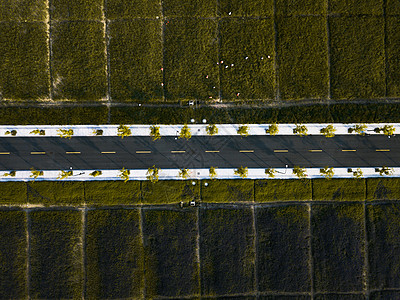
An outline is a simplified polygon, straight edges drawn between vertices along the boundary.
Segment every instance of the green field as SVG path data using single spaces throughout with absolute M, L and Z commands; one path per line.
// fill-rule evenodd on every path
M 207 180 L 201 182 L 201 197 L 202 201 L 207 202 L 254 202 L 254 180 Z M 207 186 L 204 184 L 207 183 Z
M 46 206 L 55 205 L 79 205 L 84 203 L 84 191 L 83 182 L 68 182 L 46 181 L 38 181 L 34 182 L 28 183 L 27 187 L 28 193 L 28 203 L 33 204 L 42 204 Z
M 255 180 L 255 202 L 263 202 L 286 201 L 303 201 L 312 200 L 311 180 L 287 180 L 270 179 L 266 180 Z
M 27 188 L 25 183 L 23 182 L 1 182 L 0 185 L 0 204 L 3 205 L 18 204 L 22 205 L 27 203 Z
M 166 0 L 162 2 L 163 11 L 164 15 L 168 18 L 181 17 L 216 17 L 217 13 L 217 2 L 214 0 L 196 0 L 190 1 L 170 0 Z
M 148 0 L 150 1 L 136 0 L 127 1 L 125 0 L 107 0 L 107 6 L 106 17 L 109 19 L 123 19 L 146 18 L 153 18 L 161 15 L 161 8 L 159 0 Z
M 332 200 L 335 201 L 363 201 L 366 197 L 366 186 L 365 179 L 333 179 L 329 180 L 325 179 L 313 179 L 313 200 L 320 201 Z
M 368 178 L 367 181 L 367 200 L 400 200 L 400 179 L 396 178 L 390 178 L 392 179 L 384 178 Z
M 101 20 L 103 12 L 103 0 L 81 0 L 77 1 L 59 0 L 52 0 L 51 4 L 50 15 L 51 19 L 55 21 L 61 21 L 66 20 L 70 21 L 75 20 Z
M 229 16 L 229 12 L 231 12 L 231 16 L 240 17 L 259 17 L 272 16 L 274 11 L 273 7 L 273 0 L 249 0 L 245 1 L 235 0 L 220 0 L 216 3 L 218 3 L 218 7 L 220 15 L 224 17 Z
M 383 0 L 355 0 L 351 1 L 343 0 L 329 0 L 329 12 L 333 14 L 339 14 L 358 15 L 362 14 L 381 15 L 383 14 Z
M 7 21 L 44 21 L 47 16 L 47 1 L 43 0 L 17 0 L 19 1 L 11 0 L 3 0 L 0 6 L 0 22 Z
M 326 4 L 327 0 L 276 0 L 276 13 L 279 15 L 285 16 L 308 15 L 322 15 L 326 14 Z
M 133 205 L 141 203 L 141 182 L 137 181 L 130 181 L 126 182 L 120 181 L 91 181 L 85 182 L 85 199 L 87 205 L 101 206 L 108 205 Z
M 387 80 L 387 89 L 388 96 L 393 97 L 398 97 L 400 94 L 400 75 L 398 71 L 400 66 L 400 22 L 398 17 L 387 17 L 386 22 L 387 42 L 386 46 L 387 58 L 388 69 Z M 399 9 L 400 11 L 400 4 Z
M 142 202 L 145 204 L 165 204 L 178 203 L 182 201 L 187 202 L 193 200 L 199 199 L 200 195 L 200 182 L 197 180 L 187 180 L 183 181 L 175 180 L 169 180 L 165 181 L 159 181 L 156 183 L 152 183 L 148 181 L 142 182 Z M 195 182 L 195 185 L 192 184 L 192 181 Z

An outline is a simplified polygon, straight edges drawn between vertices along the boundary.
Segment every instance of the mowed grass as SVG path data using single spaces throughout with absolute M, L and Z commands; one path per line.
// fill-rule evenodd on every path
M 46 206 L 53 205 L 79 205 L 84 203 L 84 182 L 75 182 L 67 181 L 63 182 L 57 181 L 38 181 L 27 183 L 28 187 L 28 203 L 33 204 L 42 204 Z
M 366 186 L 365 179 L 341 179 L 336 178 L 334 179 L 313 179 L 313 200 L 320 201 L 364 201 L 366 196 Z
M 254 265 L 255 261 L 254 234 L 252 224 L 252 213 L 250 208 L 226 208 L 222 209 L 214 208 L 209 208 L 205 209 L 200 209 L 200 242 L 201 274 L 201 294 L 205 296 L 248 293 L 254 292 Z
M 82 269 L 82 241 L 81 237 L 82 229 L 82 217 L 80 212 L 75 210 L 62 211 L 36 211 L 30 212 L 30 287 L 30 297 L 36 299 L 61 299 L 82 298 L 82 282 L 83 278 Z
M 222 97 L 229 100 L 236 99 L 273 99 L 275 91 L 274 78 L 275 74 L 274 63 L 275 56 L 274 49 L 274 27 L 272 19 L 222 19 L 219 25 L 220 30 L 221 56 L 220 64 Z
M 229 16 L 229 12 L 231 12 L 231 16 L 250 17 L 260 17 L 273 16 L 274 9 L 273 8 L 274 3 L 273 0 L 249 0 L 245 1 L 237 0 L 218 0 L 219 9 L 219 13 L 221 17 Z
M 400 2 L 396 0 L 387 0 L 386 3 L 386 14 L 389 15 L 400 15 Z
M 73 1 L 65 0 L 52 0 L 50 8 L 51 19 L 59 21 L 62 20 L 101 20 L 103 12 L 103 0 L 77 0 Z
M 326 13 L 326 9 L 327 5 L 326 4 L 327 0 L 276 0 L 276 12 L 278 15 L 287 16 L 304 15 L 308 14 L 317 15 L 322 15 Z
M 2 0 L 0 7 L 0 22 L 3 21 L 42 21 L 46 20 L 47 16 L 47 0 Z
M 306 292 L 310 290 L 309 249 L 308 241 L 309 233 L 309 215 L 307 205 L 290 205 L 288 206 L 276 206 L 272 207 L 256 208 L 257 240 L 258 290 L 262 292 Z
M 27 298 L 26 288 L 27 258 L 27 254 L 26 249 L 27 245 L 26 230 L 26 213 L 22 211 L 2 210 L 0 212 L 0 297 L 3 299 L 22 299 Z
M 186 202 L 199 199 L 200 195 L 200 184 L 198 180 L 164 180 L 154 183 L 147 181 L 142 181 L 142 204 L 167 204 L 178 203 L 182 201 Z M 195 181 L 195 185 L 191 184 Z
M 86 257 L 87 297 L 91 299 L 135 299 L 140 298 L 144 282 L 143 279 L 143 252 L 141 236 L 139 228 L 140 219 L 139 210 L 135 209 L 131 210 L 117 209 L 119 210 L 89 210 L 87 214 Z
M 312 242 L 314 269 L 314 284 L 316 292 L 346 292 L 363 291 L 363 268 L 365 256 L 364 249 L 364 210 L 362 204 L 339 204 L 324 204 L 312 205 L 312 212 L 311 223 L 313 236 Z
M 312 199 L 311 180 L 293 180 L 289 179 L 285 180 L 273 179 L 266 180 L 255 180 L 255 202 L 287 201 L 306 201 Z
M 99 100 L 106 97 L 106 63 L 104 33 L 104 27 L 101 22 L 89 21 L 75 21 L 73 22 L 66 22 L 54 23 L 52 27 L 53 75 L 53 87 L 54 99 L 85 100 Z
M 138 100 L 142 101 L 151 100 L 162 100 L 163 93 L 161 83 L 163 82 L 162 63 L 161 21 L 157 20 L 138 20 L 113 21 L 110 23 L 109 28 L 111 38 L 109 47 L 110 59 L 111 96 L 113 100 L 118 101 Z
M 49 89 L 48 52 L 48 48 L 46 28 L 46 24 L 37 22 L 33 23 L 0 22 L 0 58 L 0 98 L 19 100 L 41 99 L 49 97 Z
M 217 2 L 214 0 L 194 0 L 190 1 L 172 0 L 164 0 L 162 3 L 163 13 L 167 18 L 174 17 L 216 17 L 217 11 Z
M 327 44 L 326 17 L 300 17 L 280 18 L 278 21 L 278 54 L 279 76 L 279 86 L 281 97 L 285 99 L 318 98 L 326 99 L 328 95 L 328 53 Z
M 376 204 L 367 206 L 368 233 L 369 267 L 369 285 L 371 289 L 376 289 L 399 288 L 400 286 L 400 226 L 400 206 L 397 202 L 390 204 Z
M 400 96 L 400 39 L 400 21 L 398 17 L 388 16 L 386 19 L 386 30 L 387 38 L 386 42 L 387 64 L 388 67 L 387 72 L 387 90 L 388 96 L 392 97 L 396 97 Z
M 350 1 L 346 0 L 329 0 L 329 13 L 339 14 L 358 15 L 362 14 L 383 15 L 383 0 L 354 0 Z
M 173 19 L 165 21 L 164 30 L 164 62 L 165 82 L 164 86 L 166 100 L 193 99 L 209 99 L 209 97 L 215 98 L 218 96 L 219 84 L 219 77 L 217 61 L 218 61 L 218 50 L 217 25 L 216 21 L 208 19 L 193 19 L 186 18 L 182 19 Z
M 85 181 L 85 196 L 86 204 L 92 206 L 122 205 L 126 205 L 139 204 L 141 200 L 141 196 L 140 181 L 130 181 L 126 182 L 120 181 Z
M 330 18 L 329 23 L 330 28 L 331 86 L 332 98 L 341 99 L 364 98 L 370 98 L 383 97 L 385 94 L 385 71 L 384 48 L 384 22 L 382 17 L 356 17 L 338 17 Z
M 203 202 L 234 202 L 254 202 L 254 180 L 208 180 L 201 182 L 201 197 Z M 204 186 L 206 182 L 208 185 Z
M 143 212 L 143 235 L 145 256 L 146 296 L 150 298 L 167 297 L 182 297 L 200 294 L 199 279 L 199 269 L 197 252 L 196 248 L 197 230 L 197 218 L 196 211 L 192 209 L 178 210 L 159 210 L 145 209 Z
M 10 205 L 15 204 L 22 205 L 27 203 L 27 187 L 25 182 L 0 182 L 0 204 L 3 205 Z
M 367 200 L 400 200 L 400 178 L 367 178 Z
M 109 19 L 122 19 L 145 18 L 153 18 L 157 16 L 161 16 L 161 0 L 150 0 L 146 1 L 140 0 L 132 0 L 128 1 L 124 0 L 107 0 L 106 17 Z

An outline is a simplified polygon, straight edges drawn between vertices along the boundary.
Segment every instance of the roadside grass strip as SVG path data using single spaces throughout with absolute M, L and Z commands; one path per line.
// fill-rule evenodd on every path
M 87 214 L 86 257 L 86 296 L 90 299 L 139 299 L 142 295 L 144 282 L 143 273 L 143 248 L 140 231 L 140 217 L 138 209 L 112 209 L 108 210 L 89 210 Z
M 262 207 L 256 207 L 257 241 L 256 249 L 257 253 L 258 291 L 263 292 L 294 292 L 292 293 L 308 292 L 311 288 L 309 256 L 310 249 L 308 241 L 309 233 L 309 215 L 307 205 L 298 205 Z M 295 243 L 296 247 L 292 247 Z
M 109 19 L 124 19 L 147 18 L 161 17 L 161 1 L 157 0 L 151 0 L 147 1 L 139 0 L 132 0 L 128 1 L 124 0 L 107 0 L 107 4 L 106 17 Z
M 226 17 L 230 16 L 235 17 L 272 17 L 274 12 L 274 0 L 249 0 L 245 1 L 237 0 L 220 0 L 216 3 L 218 3 L 218 10 L 221 17 Z
M 149 181 L 142 181 L 142 204 L 169 204 L 183 202 L 188 202 L 194 200 L 198 200 L 200 197 L 200 181 L 196 180 L 166 180 L 153 183 Z M 195 185 L 192 184 L 193 181 Z
M 23 205 L 27 203 L 27 187 L 25 182 L 1 182 L 0 185 L 0 204 L 3 205 Z
M 101 22 L 91 21 L 75 21 L 73 22 L 65 22 L 53 23 L 52 28 L 53 70 L 52 83 L 54 99 L 58 100 L 65 99 L 74 100 L 97 101 L 101 99 L 105 99 L 106 93 L 106 63 L 104 33 L 104 26 Z
M 254 263 L 255 265 L 254 233 L 252 225 L 253 220 L 252 213 L 250 208 L 213 208 L 209 207 L 206 209 L 200 208 L 200 238 L 201 280 L 201 294 L 205 296 L 231 294 L 250 293 L 254 292 Z
M 201 183 L 201 197 L 203 202 L 215 202 L 219 203 L 230 202 L 234 203 L 239 202 L 254 202 L 254 180 L 202 180 Z
M 400 227 L 399 223 L 400 215 L 400 205 L 397 203 L 375 203 L 371 205 L 367 205 L 368 243 L 369 275 L 369 287 L 372 289 L 382 289 L 399 288 L 400 284 L 399 280 L 400 274 L 400 269 L 397 267 L 400 263 Z
M 82 268 L 82 242 L 81 238 L 82 228 L 82 222 L 81 212 L 75 210 L 53 211 L 38 210 L 30 212 L 30 252 L 30 297 L 34 299 L 61 299 L 82 298 L 83 279 Z
M 165 0 L 162 2 L 163 12 L 164 16 L 168 18 L 179 17 L 211 17 L 209 18 L 217 17 L 217 6 L 215 0 L 197 0 L 191 1 L 169 0 Z
M 48 99 L 49 95 L 49 80 L 47 39 L 46 24 L 38 22 L 29 23 L 9 22 L 0 22 L 0 58 L 1 56 L 0 65 L 0 91 L 2 99 L 23 100 L 32 100 Z M 20 4 L 14 6 L 20 6 Z
M 322 15 L 326 14 L 326 6 L 327 8 L 326 1 L 328 0 L 276 0 L 276 14 L 279 16 L 287 16 L 310 15 Z
M 161 39 L 161 20 L 148 20 L 136 19 L 134 20 L 115 20 L 110 23 L 109 28 L 111 38 L 109 47 L 110 61 L 110 73 L 111 95 L 113 101 L 127 101 L 134 100 L 139 101 L 162 100 L 163 94 L 163 88 L 161 84 L 163 81 L 162 60 L 163 62 Z
M 357 0 L 353 1 L 341 0 L 329 0 L 329 12 L 333 14 L 342 14 L 355 16 L 356 15 L 379 15 L 377 16 L 383 15 L 383 0 Z
M 143 215 L 143 231 L 144 249 L 145 255 L 146 297 L 152 298 L 165 297 L 179 297 L 200 296 L 199 277 L 199 269 L 196 245 L 197 234 L 196 227 L 197 218 L 196 211 L 192 209 L 182 210 L 160 210 L 144 209 L 142 213 Z
M 47 0 L 21 0 L 17 1 L 13 0 L 2 0 L 0 7 L 0 22 L 7 21 L 45 21 L 47 16 Z
M 339 99 L 370 98 L 385 97 L 385 72 L 384 49 L 384 22 L 383 17 L 356 17 L 337 17 L 328 19 L 330 23 L 331 75 L 331 82 L 332 98 Z M 378 1 L 371 0 L 377 3 Z
M 33 182 L 28 182 L 27 185 L 28 204 L 41 204 L 45 206 L 58 205 L 80 205 L 84 204 L 84 182 L 75 182 L 67 181 L 63 182 L 57 181 L 37 181 Z
M 186 18 L 182 19 L 171 19 L 164 22 L 164 58 L 165 78 L 164 87 L 166 100 L 201 99 L 217 98 L 219 89 L 218 57 L 217 28 L 217 24 L 215 20 L 205 19 L 193 19 Z M 181 82 L 185 82 L 184 86 Z
M 255 180 L 255 202 L 262 202 L 285 201 L 309 201 L 312 199 L 312 195 L 311 180 L 307 179 L 303 180 L 289 179 L 285 180 L 273 179 L 269 179 L 265 180 Z
M 314 267 L 314 283 L 316 292 L 363 292 L 363 277 L 365 254 L 364 241 L 364 209 L 362 204 L 336 204 L 316 204 L 312 205 L 312 214 L 311 223 L 313 236 L 312 237 L 312 248 Z
M 352 179 L 334 178 L 329 180 L 325 179 L 320 179 L 316 178 L 312 180 L 313 188 L 313 194 L 312 199 L 315 201 L 364 201 L 366 197 L 366 186 L 365 179 Z
M 26 280 L 27 276 L 27 249 L 26 228 L 26 213 L 22 211 L 10 210 L 0 210 L 0 284 L 0 297 L 3 299 L 27 299 L 27 284 Z
M 367 200 L 400 200 L 400 178 L 367 178 Z
M 387 41 L 386 45 L 387 61 L 387 67 L 388 65 L 387 74 L 387 92 L 389 97 L 400 97 L 400 74 L 399 70 L 400 66 L 400 21 L 398 16 L 388 16 L 386 19 L 386 27 Z M 400 3 L 399 5 L 399 15 L 400 13 Z M 390 10 L 387 8 L 387 12 Z
M 82 20 L 101 20 L 102 18 L 103 0 L 68 1 L 70 0 L 52 0 L 50 8 L 51 19 L 55 21 L 68 20 L 70 21 L 75 20 L 77 21 Z
M 219 62 L 221 77 L 221 91 L 223 99 L 231 100 L 252 99 L 273 99 L 275 95 L 274 77 L 275 77 L 274 61 L 275 57 L 274 48 L 274 28 L 272 19 L 264 19 L 260 20 L 250 19 L 238 19 L 222 19 L 219 23 L 221 44 L 221 59 Z
M 139 204 L 141 200 L 141 182 L 137 181 L 129 181 L 125 183 L 122 181 L 90 181 L 85 183 L 85 194 L 86 204 L 90 206 L 96 206 L 119 205 L 132 205 Z
M 278 19 L 278 54 L 279 76 L 279 87 L 282 99 L 293 99 L 314 98 L 323 99 L 328 97 L 328 56 L 327 43 L 326 20 L 325 16 L 317 17 L 313 16 L 311 17 L 296 17 L 286 18 L 282 17 Z

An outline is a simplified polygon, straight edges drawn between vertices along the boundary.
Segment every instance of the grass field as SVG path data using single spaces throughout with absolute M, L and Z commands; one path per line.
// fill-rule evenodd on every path
M 17 1 L 13 0 L 3 0 L 0 7 L 0 21 L 24 21 L 28 20 L 33 21 L 44 21 L 47 16 L 47 1 L 43 0 L 21 0 Z
M 383 0 L 356 0 L 352 1 L 342 0 L 329 0 L 329 12 L 335 14 L 340 14 L 357 15 L 361 14 L 382 15 L 383 13 Z
M 50 13 L 51 19 L 56 21 L 69 20 L 67 21 L 78 20 L 101 20 L 103 12 L 103 0 L 87 0 L 83 1 L 81 0 L 77 1 L 59 0 L 52 0 L 51 4 Z
M 363 201 L 366 197 L 366 189 L 365 179 L 333 179 L 329 180 L 325 179 L 313 179 L 313 200 L 320 201 L 332 200 L 335 201 Z
M 180 17 L 216 17 L 217 13 L 217 2 L 214 0 L 198 0 L 190 1 L 170 0 L 166 0 L 162 2 L 163 9 L 163 13 L 167 18 Z
M 386 13 L 389 15 L 399 15 L 400 13 L 400 3 L 398 1 L 394 0 L 387 0 L 386 3 Z
M 326 0 L 276 0 L 276 14 L 286 16 L 307 15 L 321 15 L 326 14 Z
M 25 183 L 23 182 L 1 182 L 0 185 L 0 204 L 4 205 L 17 204 L 26 204 L 27 202 L 27 188 Z
M 400 200 L 400 189 L 399 182 L 400 184 L 400 179 L 396 178 L 389 179 L 387 178 L 368 178 L 367 181 L 367 200 Z
M 229 12 L 231 12 L 231 16 L 248 17 L 258 17 L 273 16 L 273 0 L 250 0 L 246 1 L 234 0 L 219 0 L 218 3 L 220 16 L 229 16 Z
M 87 205 L 103 206 L 106 205 L 130 205 L 139 204 L 141 201 L 141 182 L 137 181 L 130 181 L 126 182 L 120 181 L 90 181 L 85 183 L 85 201 Z
M 27 187 L 28 193 L 28 203 L 33 204 L 42 204 L 46 206 L 53 205 L 79 205 L 84 203 L 84 182 L 67 182 L 45 181 L 38 181 L 36 182 L 30 182 Z
M 159 0 L 151 0 L 147 1 L 137 0 L 128 1 L 124 0 L 107 0 L 107 10 L 106 17 L 110 19 L 123 19 L 146 18 L 153 18 L 157 16 L 161 16 L 161 8 Z
M 182 201 L 187 202 L 193 200 L 199 199 L 200 195 L 200 188 L 199 181 L 195 180 L 194 179 L 195 185 L 192 184 L 192 180 L 188 181 L 187 180 L 183 181 L 172 180 L 164 181 L 165 180 L 154 183 L 149 182 L 151 181 L 146 181 L 142 182 L 142 202 L 145 204 L 165 204 L 178 203 Z
M 254 202 L 254 180 L 208 180 L 201 182 L 201 191 L 202 201 L 207 202 Z M 203 185 L 207 182 L 207 186 Z
M 310 200 L 312 199 L 311 180 L 274 180 L 255 180 L 255 202 L 287 201 L 295 201 Z
M 387 42 L 386 46 L 387 58 L 388 69 L 387 80 L 387 89 L 388 96 L 394 97 L 398 97 L 400 94 L 400 75 L 398 71 L 400 66 L 400 22 L 398 17 L 390 16 L 392 17 L 387 17 L 386 22 Z M 400 4 L 399 6 L 399 14 L 400 12 Z

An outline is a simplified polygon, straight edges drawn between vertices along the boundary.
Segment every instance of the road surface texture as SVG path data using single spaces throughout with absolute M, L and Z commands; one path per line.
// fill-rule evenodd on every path
M 357 136 L 346 135 L 329 138 L 322 136 L 265 136 L 236 136 L 200 136 L 185 140 L 174 137 L 163 137 L 159 140 L 153 142 L 150 137 L 95 137 L 73 137 L 69 139 L 64 139 L 57 137 L 36 137 L 32 138 L 16 137 L 0 138 L 0 170 L 26 170 L 32 167 L 38 170 L 54 170 L 67 169 L 71 167 L 75 169 L 119 169 L 123 167 L 130 169 L 146 169 L 154 165 L 160 169 L 177 168 L 208 168 L 212 166 L 222 168 L 236 168 L 242 166 L 252 168 L 283 167 L 287 166 L 314 167 L 373 167 L 386 166 L 391 167 L 400 166 L 400 139 L 396 136 L 389 137 L 381 135 Z

